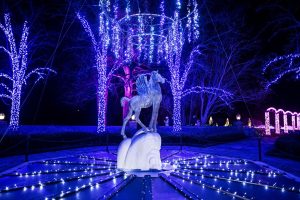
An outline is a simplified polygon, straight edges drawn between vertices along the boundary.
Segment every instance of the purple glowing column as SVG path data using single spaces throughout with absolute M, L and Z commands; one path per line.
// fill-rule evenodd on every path
M 292 129 L 293 131 L 296 130 L 296 123 L 295 118 L 295 114 L 292 114 Z
M 280 128 L 279 113 L 277 112 L 275 112 L 275 132 L 276 134 L 280 134 Z
M 287 115 L 285 112 L 283 117 L 284 119 L 284 133 L 288 133 L 288 128 Z
M 265 134 L 267 135 L 271 135 L 270 128 L 270 115 L 268 111 L 266 111 L 265 114 Z
M 300 113 L 298 113 L 297 116 L 297 129 L 300 130 Z

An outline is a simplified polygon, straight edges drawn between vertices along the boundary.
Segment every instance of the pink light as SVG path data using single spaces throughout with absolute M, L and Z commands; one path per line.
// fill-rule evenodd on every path
M 292 129 L 293 131 L 296 130 L 296 125 L 295 122 L 296 124 L 295 119 L 295 113 L 293 113 L 292 118 Z
M 268 111 L 266 111 L 265 114 L 265 134 L 267 135 L 271 135 L 270 128 L 270 116 Z
M 273 107 L 271 107 L 267 109 L 268 112 L 272 111 L 276 112 L 277 110 Z
M 275 132 L 276 134 L 280 134 L 280 124 L 279 117 L 279 113 L 276 112 L 275 115 Z
M 287 113 L 284 113 L 284 133 L 288 133 L 288 128 L 287 117 Z
M 300 130 L 300 113 L 288 111 L 284 111 L 283 109 L 277 109 L 273 107 L 271 107 L 267 109 L 265 113 L 265 135 L 271 135 L 270 114 L 268 113 L 273 112 L 275 113 L 275 132 L 276 134 L 280 134 L 280 128 L 281 130 L 280 123 L 280 114 L 283 114 L 283 127 L 284 133 L 288 133 L 289 129 L 288 120 L 288 116 L 289 114 L 292 118 L 292 130 Z M 297 117 L 297 127 L 296 124 L 296 115 Z
M 297 116 L 297 130 L 300 130 L 300 113 L 298 113 Z

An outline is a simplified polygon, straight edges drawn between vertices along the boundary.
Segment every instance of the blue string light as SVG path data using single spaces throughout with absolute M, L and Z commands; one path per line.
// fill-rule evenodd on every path
M 149 176 L 144 176 L 140 192 L 142 198 L 147 199 L 153 199 L 161 191 L 151 190 L 155 187 L 155 183 L 151 184 L 151 179 L 156 181 L 164 181 L 176 190 L 169 190 L 170 194 L 176 193 L 181 193 L 184 197 L 194 199 L 199 199 L 205 194 L 214 192 L 220 198 L 252 199 L 258 197 L 263 194 L 270 197 L 276 193 L 284 198 L 294 198 L 298 196 L 300 192 L 298 183 L 287 177 L 285 173 L 242 159 L 227 158 L 203 154 L 194 153 L 188 151 L 183 154 L 177 154 L 176 157 L 170 156 L 168 151 L 162 150 L 162 155 L 167 155 L 162 166 L 167 167 L 161 172 L 150 172 L 157 175 L 163 180 L 158 180 Z M 131 195 L 125 192 L 133 191 L 129 184 L 140 177 L 139 172 L 121 172 L 114 167 L 110 168 L 112 163 L 116 163 L 115 157 L 111 154 L 103 152 L 95 153 L 56 159 L 52 159 L 41 161 L 35 161 L 24 166 L 9 173 L 2 174 L 0 179 L 5 180 L 10 180 L 7 185 L 0 186 L 0 198 L 15 197 L 20 196 L 26 198 L 32 197 L 34 192 L 35 198 L 52 199 L 86 197 L 85 195 L 96 194 L 100 195 L 99 199 L 110 199 L 120 194 L 121 190 L 127 195 Z M 102 169 L 97 168 L 96 165 L 103 165 Z M 92 191 L 100 189 L 103 191 Z M 105 187 L 103 183 L 108 183 Z M 144 175 L 146 172 L 140 172 Z M 58 189 L 53 190 L 54 187 Z
M 263 69 L 263 74 L 267 75 L 265 74 L 271 73 L 272 77 L 269 81 L 266 86 L 266 88 L 268 88 L 274 84 L 275 84 L 280 80 L 286 75 L 291 73 L 295 73 L 296 75 L 296 79 L 299 79 L 300 77 L 300 69 L 299 65 L 295 64 L 295 60 L 300 58 L 300 54 L 288 54 L 290 55 L 280 56 L 276 57 L 267 63 Z M 280 64 L 280 62 L 288 62 L 288 64 L 284 63 L 285 64 Z

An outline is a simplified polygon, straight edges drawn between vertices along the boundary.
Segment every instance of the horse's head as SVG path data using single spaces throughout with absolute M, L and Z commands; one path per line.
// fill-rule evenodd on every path
M 158 72 L 159 71 L 154 71 L 151 73 L 151 77 L 155 83 L 156 82 L 165 83 L 165 78 L 162 77 Z

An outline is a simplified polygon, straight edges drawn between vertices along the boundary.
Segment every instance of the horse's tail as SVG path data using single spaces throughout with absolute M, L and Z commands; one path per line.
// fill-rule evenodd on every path
M 122 97 L 120 101 L 121 102 L 121 106 L 124 107 L 126 100 L 127 102 L 130 101 L 130 98 L 126 97 Z

